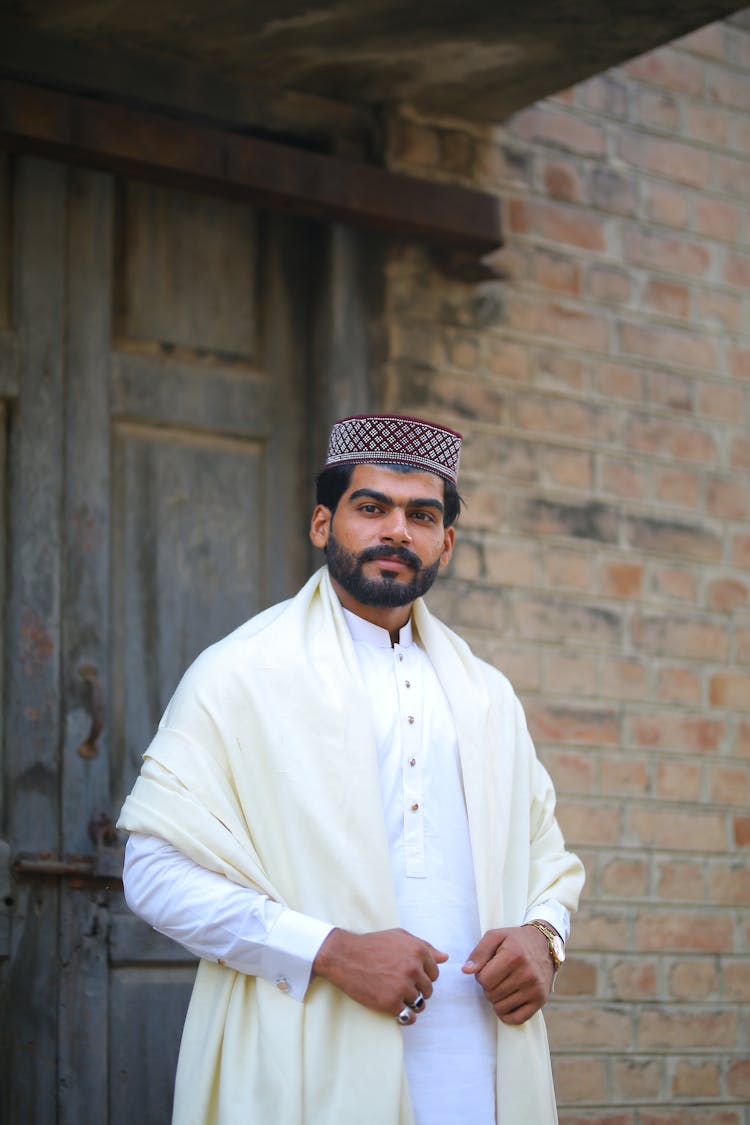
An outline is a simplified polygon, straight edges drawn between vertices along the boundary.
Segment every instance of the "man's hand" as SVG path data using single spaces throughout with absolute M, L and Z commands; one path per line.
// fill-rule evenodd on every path
M 374 1010 L 396 1016 L 421 993 L 426 1000 L 432 995 L 434 982 L 439 974 L 438 965 L 448 960 L 448 955 L 401 928 L 358 935 L 334 928 L 323 943 L 313 963 L 313 973 L 325 978 L 359 1003 Z M 413 1012 L 411 1022 L 417 1018 Z
M 546 939 L 534 926 L 525 926 L 491 930 L 484 934 L 462 968 L 465 973 L 474 974 L 499 1018 L 504 1024 L 519 1025 L 525 1022 L 544 1005 L 550 993 L 554 975 L 554 968 Z

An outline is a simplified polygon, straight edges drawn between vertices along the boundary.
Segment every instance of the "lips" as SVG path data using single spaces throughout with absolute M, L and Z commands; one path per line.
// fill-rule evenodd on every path
M 399 572 L 407 569 L 411 569 L 408 564 L 397 558 L 387 557 L 373 560 L 380 570 L 395 572 Z

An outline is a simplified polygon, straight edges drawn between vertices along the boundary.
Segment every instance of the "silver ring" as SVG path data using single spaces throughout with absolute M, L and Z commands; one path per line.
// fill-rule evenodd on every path
M 412 1016 L 412 1011 L 410 1006 L 405 1006 L 397 1016 L 395 1017 L 399 1024 L 404 1026 L 410 1024 Z
M 425 1006 L 425 1000 L 422 993 L 418 992 L 417 996 L 413 1002 L 407 1002 L 407 1007 L 416 1013 L 421 1012 Z

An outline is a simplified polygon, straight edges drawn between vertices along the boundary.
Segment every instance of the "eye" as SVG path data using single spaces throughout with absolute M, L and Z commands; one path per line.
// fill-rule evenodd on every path
M 434 515 L 428 511 L 417 511 L 413 513 L 413 518 L 425 522 L 434 523 L 435 519 Z
M 382 509 L 378 505 L 374 503 L 369 502 L 361 505 L 358 510 L 366 514 L 375 514 L 379 513 Z

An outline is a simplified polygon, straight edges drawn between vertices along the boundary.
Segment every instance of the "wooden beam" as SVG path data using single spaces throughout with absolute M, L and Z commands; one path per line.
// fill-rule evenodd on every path
M 340 222 L 479 256 L 493 251 L 501 244 L 500 201 L 495 195 L 457 185 L 437 183 L 363 164 L 144 111 L 9 80 L 0 80 L 0 145 L 19 150 L 243 200 L 260 206 L 331 222 Z

